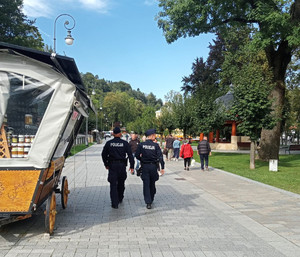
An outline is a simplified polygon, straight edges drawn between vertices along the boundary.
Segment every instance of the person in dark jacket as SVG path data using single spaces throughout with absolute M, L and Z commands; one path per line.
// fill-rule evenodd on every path
M 140 139 L 139 141 L 138 136 L 136 133 L 132 133 L 131 135 L 131 139 L 129 143 L 129 145 L 130 145 L 133 156 L 134 158 L 135 156 L 135 155 L 137 148 L 140 143 Z M 138 170 L 140 165 L 140 162 L 137 158 L 136 160 L 136 165 L 135 169 L 136 171 Z
M 166 148 L 168 153 L 167 156 L 167 160 L 171 161 L 174 157 L 174 152 L 173 143 L 175 140 L 171 134 L 166 138 L 165 144 L 166 142 L 165 147 Z
M 201 166 L 201 170 L 204 171 L 204 160 L 205 162 L 205 168 L 208 172 L 208 159 L 210 154 L 211 156 L 211 150 L 209 142 L 207 141 L 207 137 L 205 136 L 202 141 L 200 141 L 197 147 L 197 154 L 200 155 Z
M 144 198 L 146 205 L 147 210 L 152 208 L 152 204 L 156 191 L 155 183 L 159 178 L 158 170 L 160 162 L 161 168 L 160 172 L 163 176 L 164 172 L 164 162 L 162 153 L 160 148 L 158 144 L 154 142 L 156 138 L 156 134 L 155 129 L 148 129 L 145 134 L 147 138 L 146 141 L 139 144 L 136 153 L 136 158 L 141 161 L 142 169 L 142 173 L 141 177 L 143 181 L 143 190 Z
M 113 132 L 114 139 L 107 141 L 104 147 L 102 152 L 102 156 L 103 162 L 105 166 L 109 171 L 108 176 L 108 182 L 110 183 L 110 187 L 111 207 L 117 209 L 120 202 L 121 204 L 124 197 L 125 185 L 125 181 L 127 177 L 126 169 L 127 163 L 126 154 L 129 159 L 130 165 L 130 170 L 133 174 L 134 164 L 134 159 L 128 142 L 120 138 L 122 135 L 120 128 L 116 127 Z

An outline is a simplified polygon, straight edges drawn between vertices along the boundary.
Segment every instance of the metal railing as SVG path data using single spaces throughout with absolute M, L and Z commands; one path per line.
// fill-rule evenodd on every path
M 77 145 L 84 144 L 86 143 L 85 139 L 86 141 L 86 136 L 81 134 L 78 134 L 75 140 L 73 145 Z M 93 141 L 93 137 L 92 135 L 88 135 L 88 142 L 91 143 L 95 141 Z

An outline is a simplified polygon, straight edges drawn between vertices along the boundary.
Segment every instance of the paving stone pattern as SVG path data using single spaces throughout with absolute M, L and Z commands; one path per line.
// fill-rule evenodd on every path
M 68 177 L 71 192 L 67 209 L 63 210 L 60 203 L 60 195 L 57 195 L 57 213 L 54 235 L 50 236 L 45 233 L 44 222 L 43 205 L 32 218 L 22 221 L 9 224 L 0 228 L 0 257 L 26 256 L 35 257 L 112 256 L 187 257 L 191 256 L 208 257 L 229 257 L 248 256 L 263 257 L 300 256 L 300 195 L 293 194 L 214 169 L 202 172 L 198 163 L 188 171 L 183 171 L 183 160 L 166 162 L 166 173 L 157 183 L 157 194 L 151 210 L 147 209 L 143 200 L 141 179 L 135 175 L 128 173 L 124 200 L 117 210 L 111 208 L 107 178 L 107 173 L 100 157 L 103 145 L 93 146 L 66 160 L 63 175 Z

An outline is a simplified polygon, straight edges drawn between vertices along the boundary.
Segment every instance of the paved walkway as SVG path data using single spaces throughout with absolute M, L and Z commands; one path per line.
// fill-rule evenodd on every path
M 110 208 L 109 185 L 107 181 L 107 172 L 104 168 L 100 156 L 103 145 L 95 145 L 73 157 L 67 159 L 63 174 L 68 176 L 71 192 L 67 209 L 63 210 L 58 199 L 55 231 L 53 236 L 44 233 L 44 215 L 40 214 L 26 220 L 10 224 L 0 228 L 0 256 L 44 257 L 73 256 L 140 256 L 167 257 L 172 256 L 235 257 L 239 256 L 272 257 L 286 256 L 293 257 L 300 256 L 300 196 L 257 183 L 216 169 L 206 172 L 201 172 L 198 164 L 189 171 L 183 171 L 183 161 L 166 163 L 166 174 L 157 182 L 157 194 L 152 210 L 146 210 L 142 192 L 142 182 L 137 176 L 128 174 L 124 201 L 118 210 Z

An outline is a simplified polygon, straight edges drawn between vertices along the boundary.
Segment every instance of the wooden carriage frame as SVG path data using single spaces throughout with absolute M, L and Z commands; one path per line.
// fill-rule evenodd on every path
M 45 212 L 45 228 L 47 233 L 52 234 L 54 230 L 56 214 L 56 194 L 60 194 L 62 207 L 64 209 L 68 206 L 69 188 L 67 176 L 60 177 L 64 166 L 65 160 L 69 153 L 84 117 L 81 114 L 74 124 L 73 131 L 73 137 L 68 139 L 68 144 L 63 155 L 55 158 L 53 154 L 49 162 L 49 166 L 45 168 L 9 166 L 6 167 L 0 166 L 0 226 L 31 217 L 42 204 L 46 203 Z M 55 55 L 26 48 L 0 42 L 0 50 L 3 49 L 15 52 L 51 66 L 67 78 L 70 82 L 74 84 L 81 100 L 85 103 L 86 107 L 94 110 L 90 98 L 86 95 L 84 86 L 74 60 L 68 57 Z M 3 158 L 8 159 L 12 158 L 4 124 L 1 125 L 0 132 L 0 163 Z M 68 119 L 69 121 L 74 113 L 68 113 Z M 67 129 L 68 123 L 66 123 L 63 132 Z M 86 108 L 83 112 L 87 112 Z

